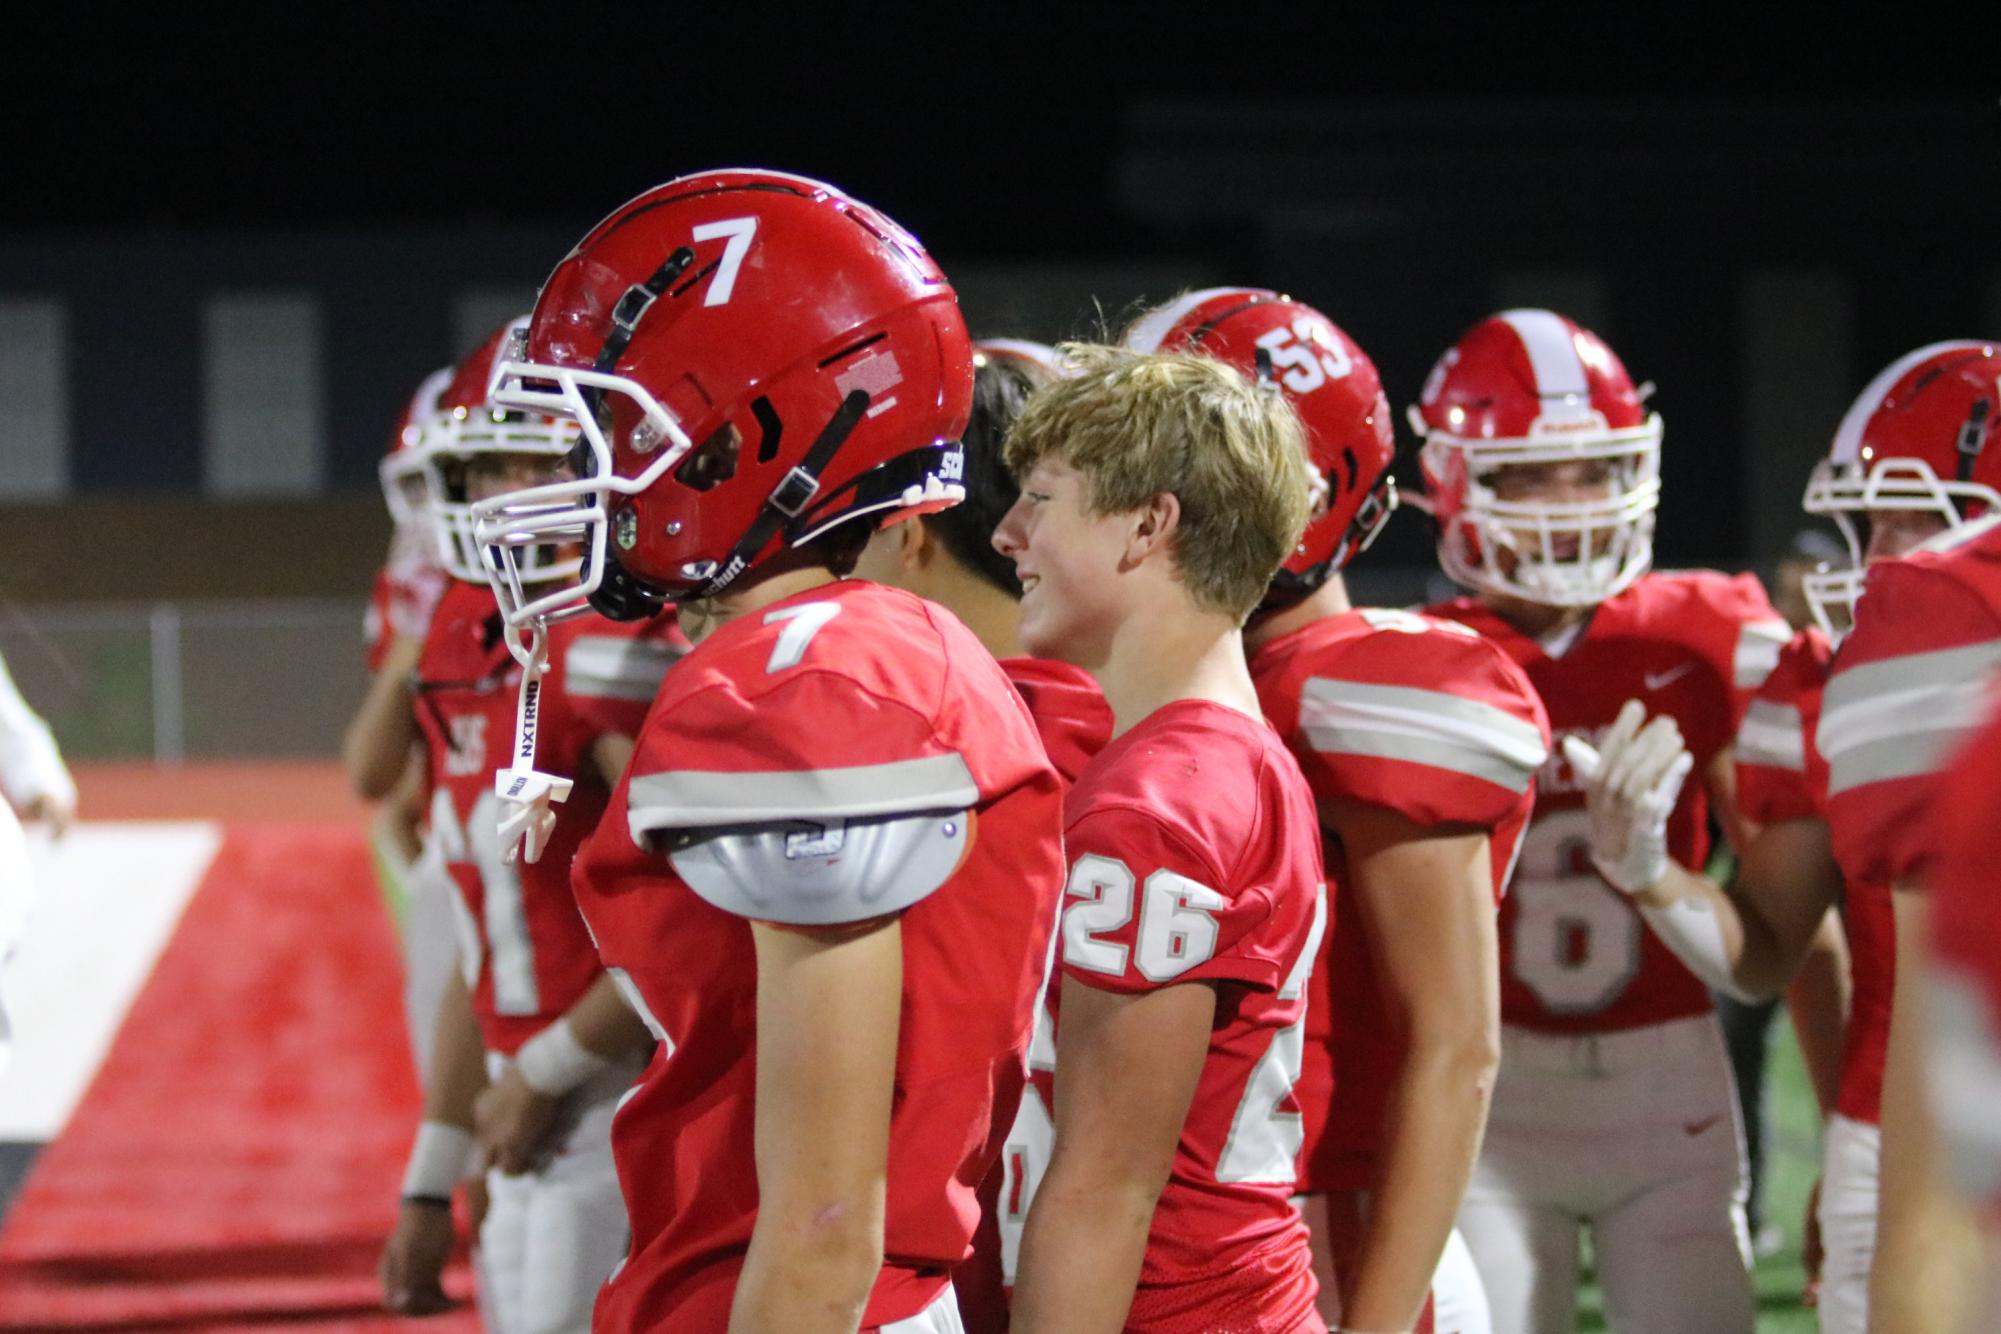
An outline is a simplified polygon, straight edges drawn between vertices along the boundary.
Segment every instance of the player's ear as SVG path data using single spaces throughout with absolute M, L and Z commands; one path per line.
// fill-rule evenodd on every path
M 915 573 L 926 569 L 936 556 L 939 543 L 936 533 L 919 517 L 907 519 L 896 525 L 899 533 L 897 552 L 899 568 L 907 573 Z
M 1157 551 L 1168 549 L 1179 523 L 1180 509 L 1178 497 L 1170 491 L 1162 491 L 1155 494 L 1131 513 L 1132 524 L 1128 541 L 1127 557 L 1130 562 L 1137 563 Z

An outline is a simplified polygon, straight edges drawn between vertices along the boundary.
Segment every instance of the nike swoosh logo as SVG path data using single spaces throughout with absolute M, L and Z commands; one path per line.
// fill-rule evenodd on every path
M 1682 1126 L 1684 1133 L 1690 1137 L 1698 1136 L 1711 1127 L 1719 1123 L 1722 1118 L 1719 1114 L 1699 1120 L 1687 1123 Z
M 1695 669 L 1693 663 L 1685 663 L 1678 667 L 1662 673 L 1646 673 L 1643 678 L 1645 688 L 1650 691 L 1658 690 L 1688 674 Z

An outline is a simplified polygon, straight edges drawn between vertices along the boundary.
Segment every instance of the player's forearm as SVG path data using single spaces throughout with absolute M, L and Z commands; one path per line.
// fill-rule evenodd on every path
M 434 1039 L 429 1081 L 424 1098 L 424 1119 L 470 1130 L 474 1123 L 473 1104 L 487 1082 L 483 1041 L 462 977 L 455 966 L 442 994 L 434 1024 Z
M 378 800 L 393 790 L 406 765 L 417 734 L 408 680 L 422 653 L 422 640 L 400 636 L 393 644 L 342 739 L 343 767 L 355 792 L 368 800 Z
M 644 1023 L 625 1001 L 609 973 L 601 975 L 565 1015 L 565 1021 L 581 1046 L 606 1061 L 616 1061 L 648 1051 L 653 1045 L 653 1038 Z
M 1382 1178 L 1371 1205 L 1358 1260 L 1353 1296 L 1344 1313 L 1343 1324 L 1359 1330 L 1405 1330 L 1415 1325 L 1477 1159 L 1499 1059 L 1497 1037 L 1473 1025 L 1463 1030 L 1414 1041 L 1387 1111 L 1388 1132 Z
M 729 1334 L 855 1334 L 883 1260 L 884 1193 L 880 1188 L 861 1196 L 813 1205 L 779 1200 L 761 1204 L 744 1267 L 734 1294 Z
M 1922 1334 L 1963 1329 L 1977 1273 L 1981 1247 L 1976 1219 L 1947 1187 L 1925 1089 L 1923 953 L 1927 925 L 1920 896 L 1900 885 L 1894 895 L 1897 965 L 1881 1111 L 1881 1159 L 1877 1243 L 1870 1278 L 1871 1334 Z
M 1107 1180 L 1100 1174 L 1075 1171 L 1078 1154 L 1066 1165 L 1061 1140 L 1029 1213 L 1019 1258 L 1010 1329 L 1016 1334 L 1119 1334 L 1131 1306 L 1161 1185 L 1148 1190 L 1145 1182 Z
M 1662 943 L 1709 988 L 1746 1000 L 1775 995 L 1784 984 L 1784 976 L 1774 977 L 1777 961 L 1772 941 L 1753 914 L 1748 914 L 1716 883 L 1671 860 L 1665 878 L 1652 889 L 1632 896 L 1633 904 Z
M 1802 1055 L 1823 1117 L 1833 1112 L 1838 1097 L 1846 1026 L 1850 1008 L 1851 981 L 1846 946 L 1836 915 L 1831 912 L 1825 918 L 1795 977 L 1786 989 L 1786 1001 Z

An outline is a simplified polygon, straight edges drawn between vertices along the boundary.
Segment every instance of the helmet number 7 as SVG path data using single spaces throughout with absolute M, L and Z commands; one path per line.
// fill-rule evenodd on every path
M 704 306 L 719 306 L 727 303 L 732 295 L 735 281 L 757 227 L 757 217 L 748 216 L 703 224 L 695 227 L 692 232 L 693 240 L 700 241 L 727 238 L 725 248 L 704 299 Z

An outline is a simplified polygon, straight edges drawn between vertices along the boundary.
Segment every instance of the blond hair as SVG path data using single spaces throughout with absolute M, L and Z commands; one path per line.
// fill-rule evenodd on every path
M 1003 458 L 1018 480 L 1046 458 L 1065 464 L 1085 476 L 1090 510 L 1097 515 L 1129 512 L 1165 492 L 1177 497 L 1181 513 L 1172 548 L 1177 571 L 1199 605 L 1243 619 L 1258 605 L 1270 581 L 1297 543 L 1308 517 L 1310 491 L 1302 427 L 1283 395 L 1258 388 L 1233 368 L 1211 357 L 1179 352 L 1141 353 L 1110 345 L 1067 344 L 1058 350 L 1075 368 L 1074 375 L 1038 390 L 1009 434 Z

